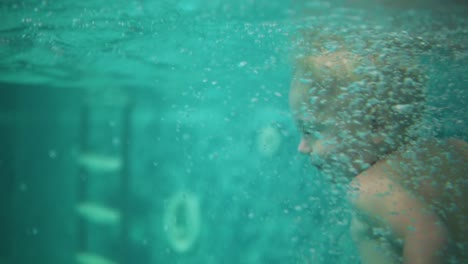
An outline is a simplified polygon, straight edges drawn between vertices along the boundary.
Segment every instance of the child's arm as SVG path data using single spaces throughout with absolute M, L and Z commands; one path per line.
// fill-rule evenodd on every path
M 401 186 L 387 178 L 376 174 L 374 169 L 374 174 L 371 172 L 358 176 L 353 182 L 354 186 L 359 190 L 358 195 L 352 201 L 356 208 L 364 213 L 381 221 L 391 229 L 397 238 L 403 239 L 403 259 L 405 264 L 436 264 L 443 263 L 443 255 L 448 243 L 448 235 L 444 226 L 436 214 L 425 205 L 422 201 L 411 194 Z
M 355 213 L 353 216 L 351 223 L 351 233 L 352 237 L 355 242 L 360 254 L 361 264 L 373 264 L 377 263 L 382 264 L 390 264 L 401 263 L 397 254 L 393 249 L 392 244 L 389 242 L 387 233 L 381 233 L 381 235 L 375 235 L 370 223 L 366 221 L 365 216 L 359 215 Z

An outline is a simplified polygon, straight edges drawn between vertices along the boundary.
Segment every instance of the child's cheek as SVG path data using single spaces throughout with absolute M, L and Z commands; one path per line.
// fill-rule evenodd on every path
M 332 137 L 324 137 L 324 138 L 314 141 L 312 145 L 313 151 L 315 154 L 323 158 L 334 151 L 336 147 L 336 140 Z

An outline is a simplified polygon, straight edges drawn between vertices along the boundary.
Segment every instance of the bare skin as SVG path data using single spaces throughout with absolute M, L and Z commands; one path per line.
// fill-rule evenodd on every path
M 402 241 L 401 250 L 398 245 L 392 249 L 402 257 L 403 263 L 446 263 L 447 259 L 453 256 L 460 260 L 463 259 L 463 251 L 457 250 L 456 243 L 467 243 L 467 231 L 466 218 L 468 214 L 468 209 L 465 203 L 467 196 L 465 189 L 467 184 L 462 182 L 468 160 L 468 145 L 464 142 L 452 139 L 447 141 L 437 142 L 430 140 L 415 146 L 410 146 L 404 151 L 413 151 L 417 154 L 417 158 L 406 158 L 403 152 L 396 152 L 381 160 L 367 170 L 361 173 L 353 179 L 352 186 L 356 188 L 358 194 L 351 199 L 355 208 L 365 215 L 366 220 L 354 219 L 354 221 L 362 221 L 368 223 L 357 223 L 374 227 L 387 228 L 390 232 L 387 237 L 393 244 L 397 240 Z M 382 238 L 368 230 L 354 232 L 354 236 L 362 252 L 369 251 L 367 243 L 372 240 L 376 243 Z M 375 259 L 363 259 L 363 263 L 375 263 Z M 435 160 L 439 160 L 438 164 L 433 164 Z
M 448 263 L 451 258 L 459 261 L 453 263 L 468 263 L 468 257 L 463 248 L 468 246 L 468 209 L 464 202 L 467 198 L 468 181 L 464 179 L 468 166 L 468 144 L 460 140 L 421 139 L 405 142 L 393 148 L 386 145 L 383 134 L 378 131 L 369 131 L 372 125 L 368 120 L 360 119 L 359 114 L 351 118 L 341 118 L 336 116 L 337 111 L 353 112 L 354 110 L 345 111 L 348 104 L 338 100 L 341 90 L 311 92 L 307 78 L 318 78 L 317 71 L 322 76 L 327 73 L 335 77 L 335 83 L 342 84 L 346 79 L 353 81 L 356 77 L 350 72 L 356 60 L 339 53 L 307 58 L 304 67 L 298 69 L 293 81 L 290 96 L 290 103 L 298 128 L 303 134 L 297 150 L 311 156 L 312 163 L 320 167 L 331 164 L 329 168 L 340 167 L 352 178 L 349 195 L 351 203 L 356 208 L 351 231 L 361 253 L 362 263 L 378 263 L 435 264 Z M 344 157 L 350 162 L 336 162 Z M 311 103 L 310 96 L 316 97 Z

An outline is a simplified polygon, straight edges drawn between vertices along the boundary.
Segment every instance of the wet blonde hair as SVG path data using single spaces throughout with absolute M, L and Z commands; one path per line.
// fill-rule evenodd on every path
M 300 86 L 292 87 L 291 94 L 298 93 L 304 98 L 311 94 L 311 90 L 318 90 L 332 100 L 325 102 L 330 105 L 327 109 L 332 109 L 338 113 L 351 118 L 353 111 L 371 125 L 370 129 L 388 135 L 386 141 L 408 141 L 413 127 L 420 121 L 424 111 L 426 77 L 417 63 L 414 54 L 389 40 L 386 44 L 380 40 L 379 44 L 387 48 L 382 48 L 383 54 L 368 53 L 360 54 L 347 48 L 341 38 L 334 36 L 330 38 L 336 45 L 332 50 L 322 47 L 321 42 L 328 40 L 322 36 L 314 41 L 309 47 L 302 50 L 309 50 L 310 54 L 302 54 L 295 59 L 295 78 L 301 78 L 305 80 Z M 312 39 L 308 34 L 303 39 Z M 373 44 L 367 41 L 367 47 Z M 308 104 L 311 100 L 305 99 Z

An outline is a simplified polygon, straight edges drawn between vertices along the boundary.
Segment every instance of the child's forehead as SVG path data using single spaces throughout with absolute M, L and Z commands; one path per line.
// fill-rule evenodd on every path
M 340 104 L 337 100 L 341 100 L 340 93 L 345 93 L 345 91 L 337 91 L 337 89 L 321 87 L 301 87 L 292 90 L 290 94 L 290 103 L 291 109 L 299 114 L 306 115 L 310 113 L 322 112 L 328 109 L 337 109 Z
M 305 100 L 301 100 L 296 104 L 292 108 L 292 113 L 294 118 L 296 122 L 305 123 L 321 123 L 326 122 L 326 120 L 332 119 L 335 114 L 332 107 L 315 107 Z
M 309 74 L 313 76 L 318 79 L 330 77 L 346 80 L 347 79 L 351 80 L 355 78 L 354 72 L 364 61 L 361 56 L 348 51 L 336 51 L 332 52 L 328 52 L 309 56 L 304 56 L 303 58 L 299 59 L 297 64 L 298 68 L 302 70 L 303 73 Z

